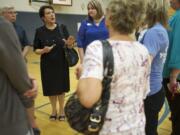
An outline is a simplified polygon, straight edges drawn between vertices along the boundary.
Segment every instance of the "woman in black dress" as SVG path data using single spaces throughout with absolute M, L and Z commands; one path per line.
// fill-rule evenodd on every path
M 56 104 L 58 100 L 59 102 L 59 120 L 64 120 L 64 108 L 63 110 L 65 92 L 68 92 L 70 88 L 69 79 L 69 69 L 67 61 L 66 62 L 63 46 L 73 44 L 74 40 L 72 37 L 65 40 L 63 35 L 61 35 L 60 29 L 56 21 L 54 10 L 51 6 L 42 6 L 39 10 L 39 15 L 43 22 L 44 22 L 44 26 L 40 27 L 36 31 L 34 42 L 34 47 L 35 53 L 41 55 L 41 63 L 40 61 L 41 75 L 43 92 L 44 96 L 49 96 L 49 98 L 52 108 L 52 112 L 50 116 L 50 120 L 56 120 L 58 112 L 57 111 Z M 66 29 L 64 34 L 66 37 L 70 37 Z

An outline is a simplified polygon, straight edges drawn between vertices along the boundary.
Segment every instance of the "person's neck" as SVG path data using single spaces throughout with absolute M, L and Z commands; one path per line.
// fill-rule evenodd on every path
M 112 40 L 116 40 L 129 41 L 135 41 L 133 38 L 132 34 L 123 34 L 119 32 L 111 30 L 109 30 L 110 39 Z
M 99 23 L 104 17 L 103 15 L 102 17 L 97 19 L 98 18 L 95 18 L 93 19 L 95 23 Z
M 44 25 L 49 29 L 53 30 L 57 25 L 58 24 L 52 23 L 48 23 Z

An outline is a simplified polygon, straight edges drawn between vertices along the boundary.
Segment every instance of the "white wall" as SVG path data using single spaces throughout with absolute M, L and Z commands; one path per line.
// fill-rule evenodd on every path
M 54 6 L 56 13 L 73 14 L 81 14 L 79 15 L 87 14 L 87 4 L 89 0 L 72 0 L 72 4 L 74 5 L 70 6 L 66 6 L 54 5 Z M 0 6 L 1 7 L 8 5 L 13 5 L 16 9 L 18 11 L 36 12 L 37 12 L 40 6 L 44 4 L 42 3 L 33 2 L 30 6 L 29 1 L 30 0 L 0 0 L 1 5 Z M 107 4 L 110 0 L 99 0 L 102 4 L 103 8 L 105 8 Z

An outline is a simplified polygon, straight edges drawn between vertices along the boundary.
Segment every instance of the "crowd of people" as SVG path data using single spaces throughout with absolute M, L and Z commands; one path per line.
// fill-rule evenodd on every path
M 77 89 L 77 95 L 82 105 L 87 108 L 91 108 L 99 99 L 102 94 L 103 66 L 102 40 L 107 40 L 112 48 L 114 60 L 114 73 L 112 79 L 110 93 L 110 98 L 108 108 L 103 126 L 99 134 L 104 135 L 157 135 L 158 120 L 158 116 L 166 97 L 168 101 L 171 114 L 170 119 L 172 126 L 172 131 L 171 135 L 180 135 L 180 106 L 178 103 L 180 100 L 180 55 L 177 54 L 180 50 L 180 39 L 178 35 L 180 35 L 180 0 L 114 0 L 110 1 L 104 13 L 101 3 L 97 0 L 90 0 L 87 6 L 88 15 L 82 22 L 77 34 L 77 44 L 80 60 L 75 73 L 78 80 Z M 7 135 L 15 134 L 16 135 L 40 135 L 40 130 L 35 120 L 34 109 L 34 102 L 38 92 L 36 80 L 27 72 L 26 65 L 27 60 L 26 57 L 31 47 L 37 55 L 40 55 L 40 67 L 43 95 L 48 97 L 51 105 L 51 112 L 49 119 L 53 121 L 57 120 L 61 121 L 65 121 L 64 106 L 65 93 L 69 92 L 70 88 L 69 66 L 65 56 L 64 46 L 71 47 L 76 41 L 74 37 L 70 35 L 66 26 L 61 29 L 61 25 L 56 20 L 55 12 L 53 7 L 49 5 L 40 6 L 39 12 L 39 16 L 44 25 L 36 29 L 33 45 L 29 42 L 24 28 L 16 23 L 16 18 L 17 12 L 13 6 L 2 7 L 0 10 L 0 104 L 0 112 L 2 115 L 0 122 L 0 134 Z M 168 17 L 168 10 L 170 6 L 175 10 L 174 16 Z M 56 107 L 58 102 L 59 108 Z

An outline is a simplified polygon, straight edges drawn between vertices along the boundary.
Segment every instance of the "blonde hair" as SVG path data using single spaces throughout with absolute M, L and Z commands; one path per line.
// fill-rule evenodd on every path
M 87 6 L 87 8 L 90 6 L 95 9 L 96 9 L 97 13 L 96 18 L 99 19 L 100 19 L 104 14 L 101 4 L 98 0 L 93 0 L 89 1 L 89 2 Z M 89 16 L 88 14 L 89 18 L 93 19 Z
M 129 34 L 133 33 L 133 32 L 141 23 L 145 16 L 146 8 L 146 0 L 112 0 L 109 4 L 107 8 L 107 10 L 108 16 L 111 22 L 113 29 L 123 34 Z
M 148 25 L 148 27 L 152 27 L 155 23 L 159 22 L 160 23 L 165 27 L 167 27 L 168 19 L 168 10 L 170 6 L 169 0 L 147 0 L 147 9 L 148 9 L 146 13 L 146 21 Z

